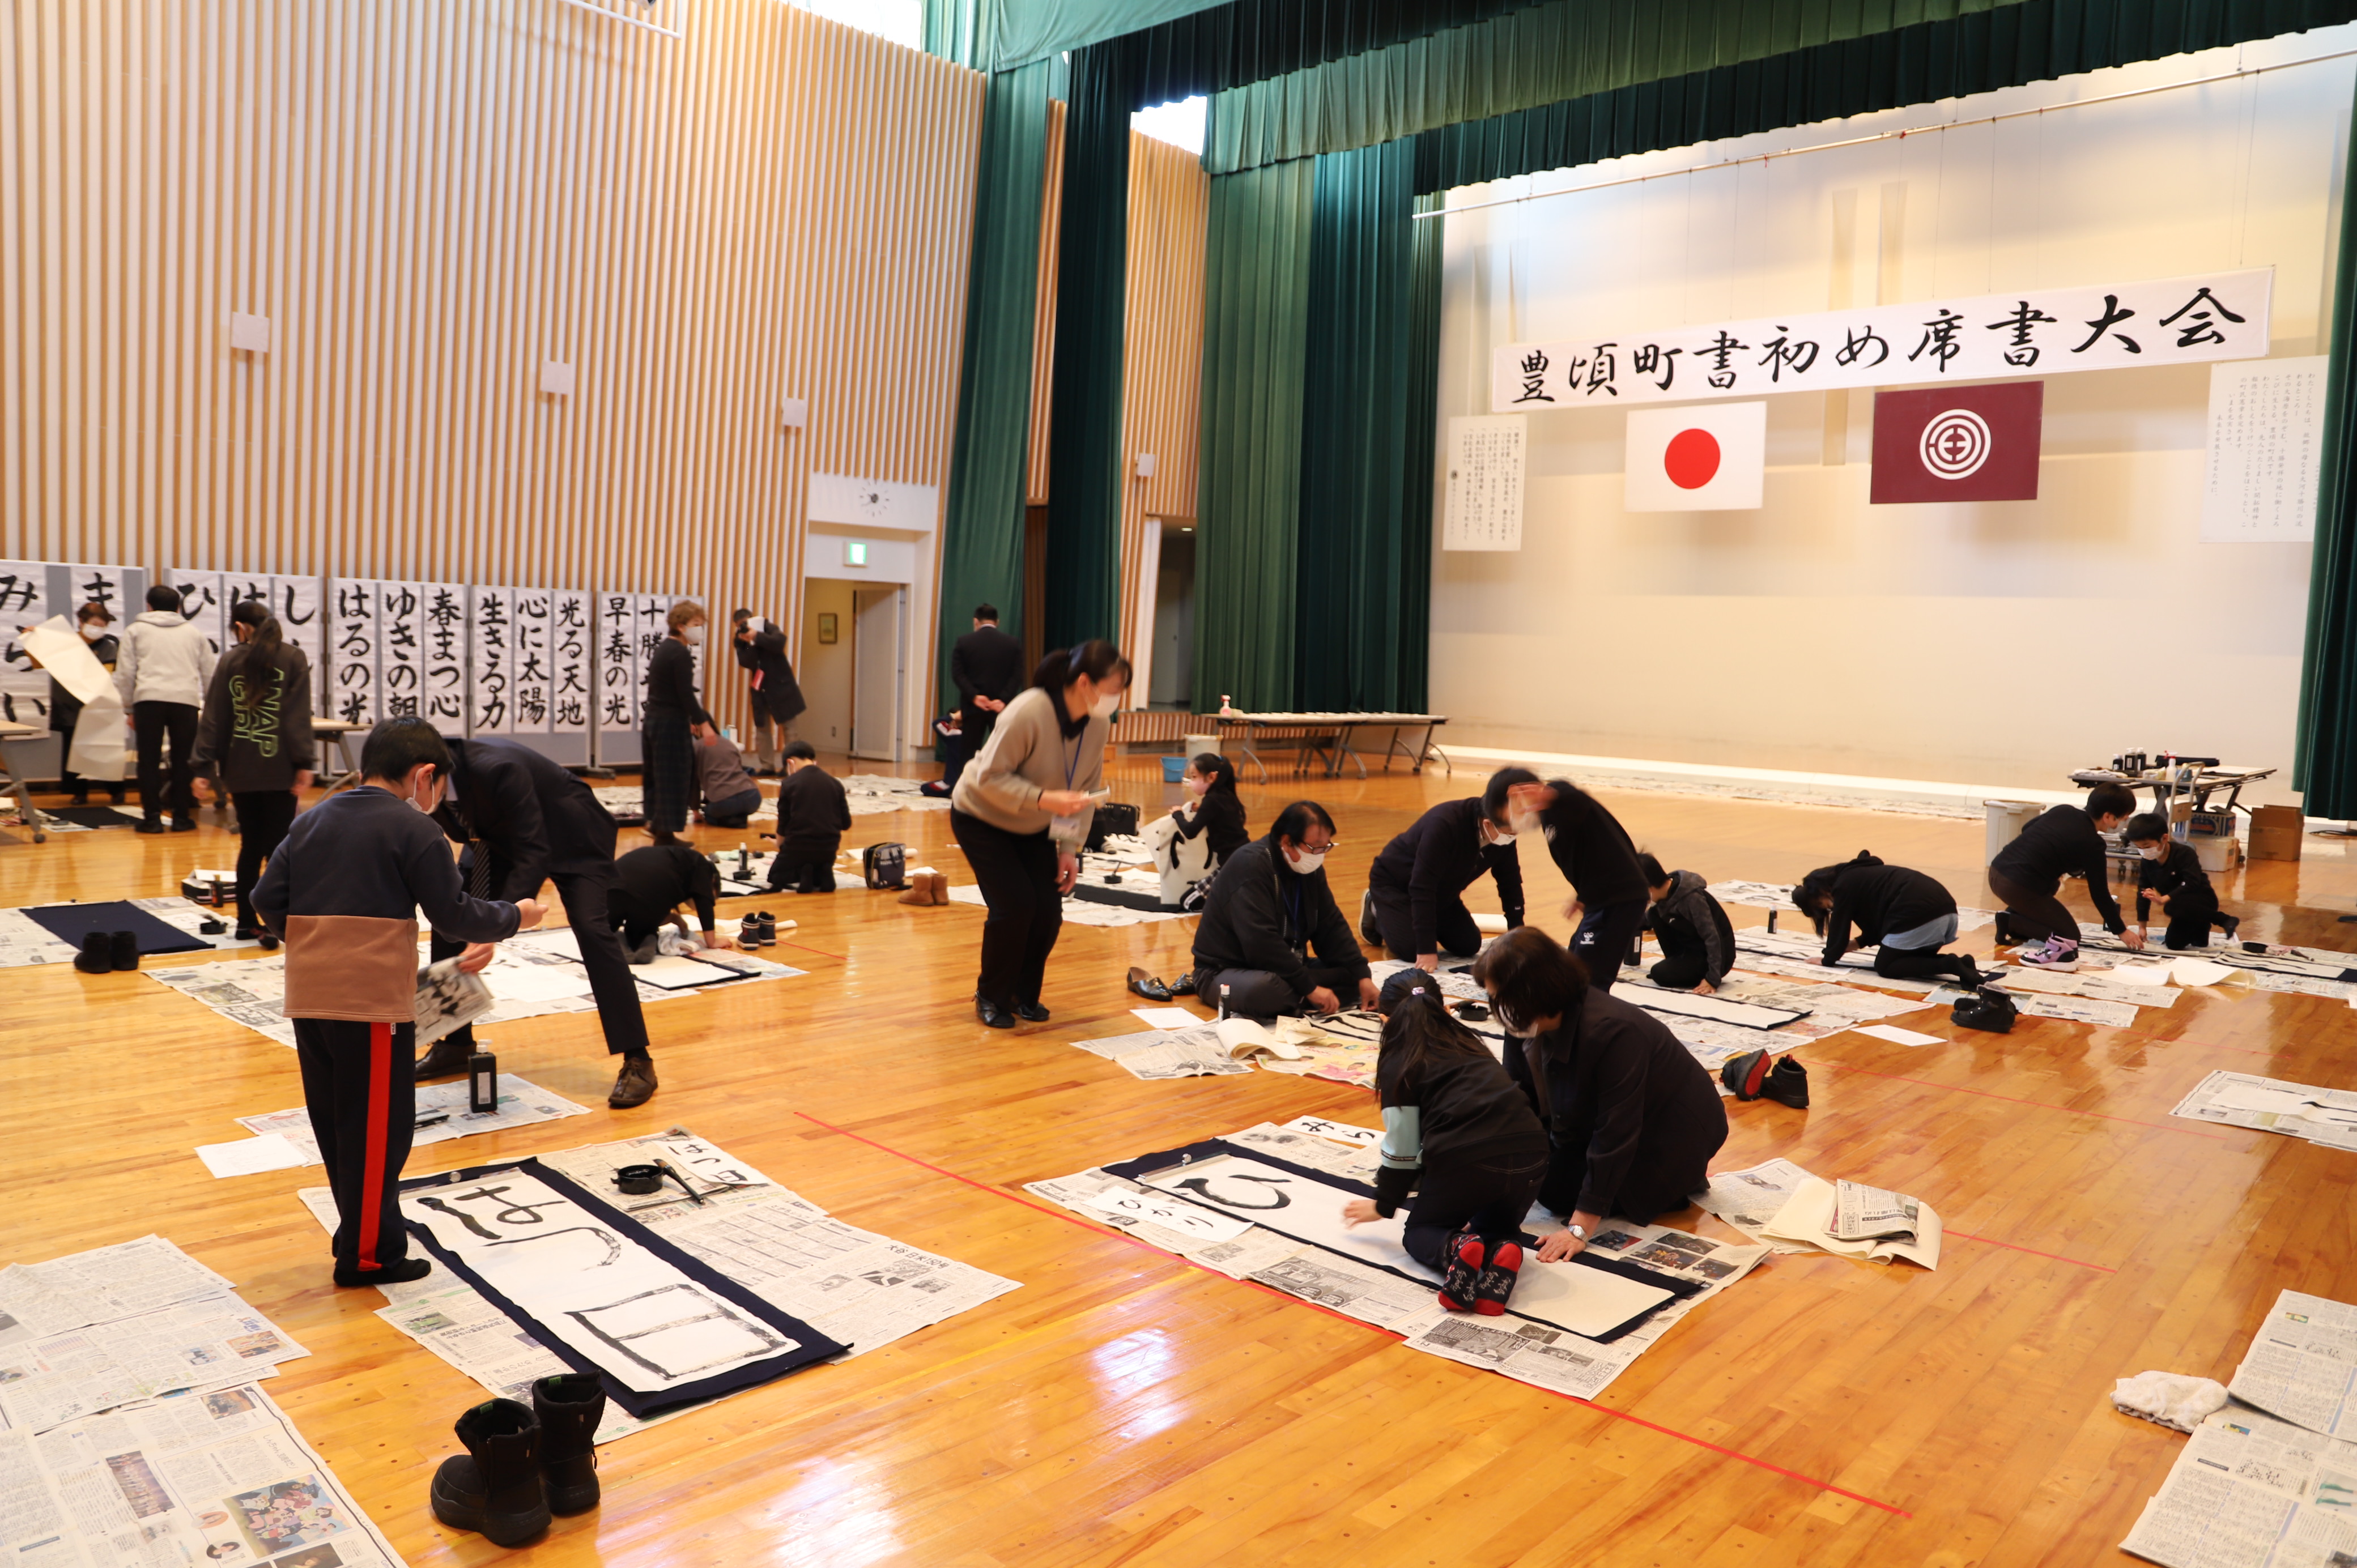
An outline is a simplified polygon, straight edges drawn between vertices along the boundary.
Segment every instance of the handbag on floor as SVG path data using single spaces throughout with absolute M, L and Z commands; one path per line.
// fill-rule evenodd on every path
M 1096 805 L 1085 846 L 1091 852 L 1102 852 L 1108 836 L 1137 836 L 1139 830 L 1140 813 L 1137 805 L 1103 800 Z
M 906 847 L 899 842 L 887 842 L 867 846 L 862 852 L 862 867 L 865 885 L 871 889 L 896 889 L 904 886 L 906 878 Z

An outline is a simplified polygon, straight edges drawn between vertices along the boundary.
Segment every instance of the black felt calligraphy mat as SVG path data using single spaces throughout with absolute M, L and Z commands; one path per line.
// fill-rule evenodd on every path
M 767 1302 L 566 1176 L 530 1158 L 405 1180 L 400 1185 L 404 1195 L 473 1183 L 511 1172 L 531 1177 L 579 1206 L 604 1225 L 728 1304 L 794 1342 L 794 1347 L 711 1376 L 651 1393 L 632 1389 L 564 1340 L 488 1283 L 436 1240 L 428 1226 L 407 1221 L 408 1232 L 438 1264 L 470 1285 L 538 1343 L 576 1370 L 598 1377 L 609 1400 L 639 1419 L 754 1387 L 843 1353 L 847 1348 Z
M 151 913 L 125 901 L 104 902 L 30 907 L 20 911 L 60 940 L 80 948 L 86 933 L 128 931 L 135 935 L 141 956 L 211 950 L 213 944 L 171 926 Z
M 1290 1162 L 1263 1150 L 1216 1139 L 1102 1167 L 1108 1174 L 1141 1183 L 1146 1176 L 1226 1154 L 1271 1166 L 1354 1197 L 1375 1197 L 1372 1186 Z M 1692 1297 L 1706 1288 L 1702 1283 L 1680 1279 L 1620 1258 L 1592 1256 L 1585 1251 L 1569 1262 L 1640 1283 L 1670 1291 L 1670 1299 L 1633 1316 L 1603 1334 L 1591 1337 L 1597 1343 L 1609 1343 L 1634 1330 L 1672 1303 Z M 1351 1255 L 1352 1261 L 1427 1287 L 1434 1283 L 1426 1274 Z M 1185 1195 L 1157 1188 L 1164 1197 L 1189 1202 Z M 1525 1233 L 1523 1245 L 1534 1248 L 1537 1239 Z M 1210 1204 L 1215 1212 L 1227 1213 L 1227 1208 Z M 1523 1316 L 1509 1305 L 1508 1316 Z M 1304 1240 L 1303 1245 L 1320 1246 L 1317 1241 Z

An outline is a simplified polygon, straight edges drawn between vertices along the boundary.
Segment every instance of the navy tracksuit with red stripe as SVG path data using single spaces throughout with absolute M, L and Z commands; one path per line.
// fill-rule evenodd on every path
M 339 1219 L 333 1243 L 337 1283 L 360 1285 L 406 1257 L 406 1237 L 397 1207 L 398 1180 L 412 1143 L 415 1100 L 412 1069 L 417 935 L 414 913 L 422 909 L 437 933 L 462 941 L 496 941 L 515 934 L 520 919 L 514 904 L 468 897 L 441 829 L 408 803 L 385 789 L 365 786 L 332 797 L 298 817 L 253 895 L 257 914 L 285 940 L 285 1014 L 293 1020 L 309 1118 L 329 1175 Z

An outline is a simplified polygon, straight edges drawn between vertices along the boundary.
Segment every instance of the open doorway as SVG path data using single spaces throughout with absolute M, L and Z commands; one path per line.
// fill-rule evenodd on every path
M 906 758 L 906 736 L 900 704 L 906 685 L 907 588 L 900 585 L 874 585 L 834 578 L 808 578 L 805 586 L 800 682 L 808 709 L 796 725 L 797 735 L 821 752 L 893 762 Z
M 1196 537 L 1192 522 L 1165 519 L 1160 531 L 1160 553 L 1152 618 L 1152 648 L 1147 706 L 1154 709 L 1192 712 L 1195 612 Z
M 904 587 L 896 585 L 857 588 L 854 592 L 854 628 L 851 752 L 854 757 L 898 763 L 903 757 L 900 697 L 905 686 Z

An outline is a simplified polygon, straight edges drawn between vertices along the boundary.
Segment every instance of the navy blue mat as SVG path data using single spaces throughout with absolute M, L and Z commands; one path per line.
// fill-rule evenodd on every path
M 173 927 L 127 901 L 103 902 L 30 907 L 21 912 L 58 938 L 80 950 L 86 933 L 131 931 L 137 937 L 141 956 L 212 950 L 212 944 Z

